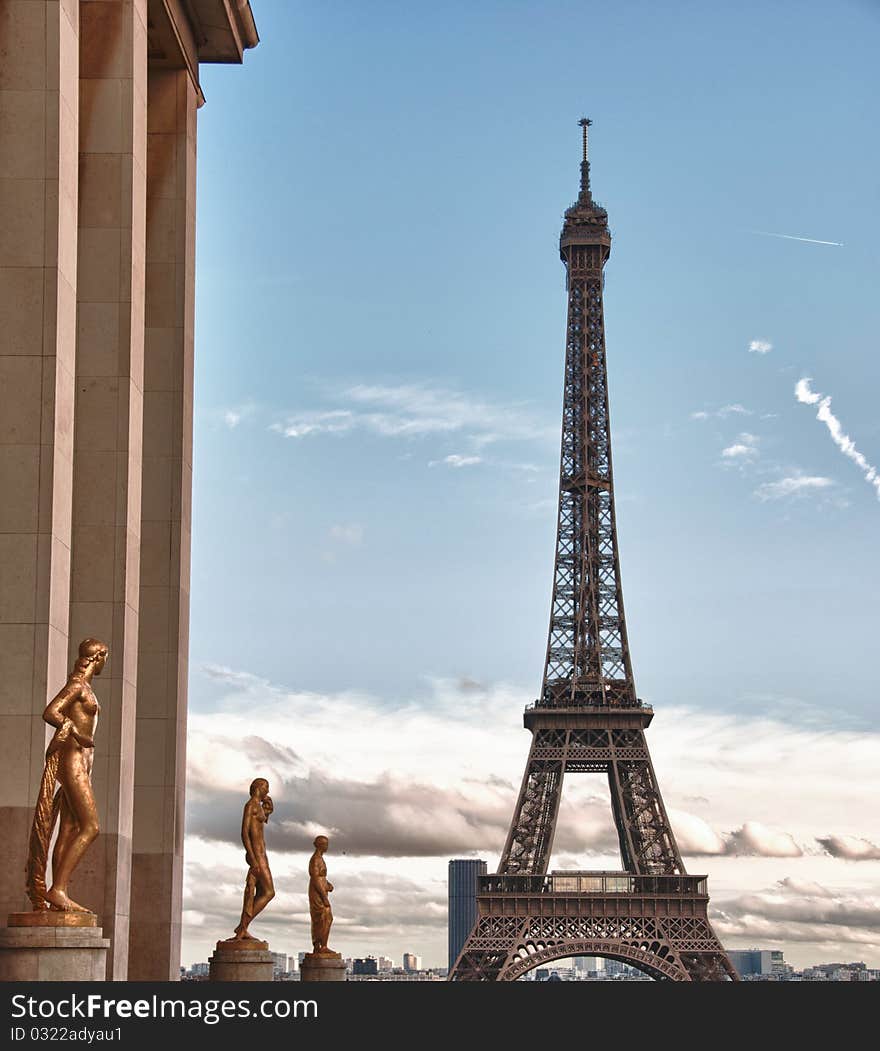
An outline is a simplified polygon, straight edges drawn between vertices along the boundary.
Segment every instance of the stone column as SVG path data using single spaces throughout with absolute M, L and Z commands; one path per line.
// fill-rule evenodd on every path
M 72 896 L 96 911 L 109 940 L 108 979 L 124 980 L 127 974 L 140 553 L 146 160 L 147 48 L 146 0 L 82 0 L 80 7 L 80 188 L 77 298 L 76 405 L 70 623 L 73 649 L 82 636 L 96 636 L 110 644 L 110 660 L 95 688 L 103 708 L 97 734 L 93 780 L 102 832 L 85 857 L 72 882 Z
M 144 408 L 143 486 L 136 751 L 129 977 L 133 980 L 175 980 L 179 977 L 182 894 L 189 620 L 192 451 L 196 124 L 198 98 L 194 83 L 186 69 L 151 69 L 149 73 Z
M 0 6 L 0 365 L 0 829 L 0 923 L 5 923 L 7 913 L 28 907 L 23 883 L 27 840 L 43 764 L 47 730 L 41 716 L 48 699 L 65 683 L 67 669 L 76 312 L 78 79 L 78 6 L 76 0 L 5 0 Z

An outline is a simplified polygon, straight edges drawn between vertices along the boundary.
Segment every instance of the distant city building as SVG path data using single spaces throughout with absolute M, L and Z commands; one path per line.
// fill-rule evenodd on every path
M 745 977 L 757 975 L 783 974 L 786 968 L 782 951 L 778 950 L 763 950 L 755 948 L 744 950 L 729 950 L 728 955 L 733 965 L 740 977 Z
M 422 970 L 422 961 L 420 956 L 410 953 L 403 953 L 403 968 L 405 972 L 411 973 Z
M 282 975 L 287 973 L 289 968 L 288 955 L 284 953 L 280 953 L 270 952 L 273 963 L 273 977 L 276 979 Z
M 832 973 L 845 970 L 850 971 L 861 971 L 866 969 L 865 963 L 860 961 L 845 964 L 841 963 L 819 964 L 814 969 L 830 976 Z
M 380 955 L 378 958 L 378 968 L 380 972 L 392 971 L 395 965 L 393 959 Z
M 355 958 L 352 963 L 352 974 L 364 976 L 378 975 L 379 971 L 378 961 L 375 957 L 369 956 L 365 958 Z
M 448 870 L 448 968 L 452 968 L 473 926 L 477 915 L 476 896 L 479 876 L 487 874 L 487 862 L 478 860 L 456 859 L 449 861 Z
M 209 964 L 206 962 L 200 962 L 198 963 L 194 963 L 190 969 L 190 976 L 194 978 L 207 978 L 209 974 Z
M 743 967 L 742 980 L 750 982 L 795 982 L 806 981 L 829 982 L 880 982 L 880 968 L 870 968 L 863 962 L 818 964 L 798 971 L 784 961 L 783 951 L 779 950 L 731 950 L 734 966 Z M 523 975 L 523 979 L 529 981 L 653 981 L 650 975 L 618 960 L 577 957 L 572 959 L 572 966 L 540 967 Z

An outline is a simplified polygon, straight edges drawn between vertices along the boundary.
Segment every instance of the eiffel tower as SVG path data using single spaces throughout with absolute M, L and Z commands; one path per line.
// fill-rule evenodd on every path
M 578 955 L 601 956 L 631 964 L 657 979 L 683 981 L 739 980 L 707 917 L 707 876 L 686 873 L 661 796 L 644 736 L 654 711 L 636 696 L 625 622 L 616 535 L 603 310 L 603 271 L 612 245 L 606 211 L 591 198 L 587 119 L 582 119 L 583 153 L 579 198 L 565 213 L 559 251 L 567 273 L 568 308 L 557 542 L 549 636 L 540 698 L 525 710 L 524 725 L 534 735 L 524 777 L 497 874 L 479 877 L 477 921 L 450 973 L 450 981 L 512 981 L 538 965 Z M 565 773 L 607 772 L 623 871 L 547 872 Z

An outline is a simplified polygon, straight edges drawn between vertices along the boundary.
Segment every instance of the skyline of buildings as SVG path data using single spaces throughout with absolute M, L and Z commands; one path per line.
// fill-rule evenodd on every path
M 742 950 L 727 950 L 742 980 L 779 982 L 794 981 L 848 981 L 871 982 L 880 981 L 880 969 L 868 967 L 863 961 L 820 963 L 798 969 L 786 963 L 782 950 L 753 948 Z M 534 968 L 519 979 L 526 981 L 615 981 L 624 980 L 653 981 L 649 975 L 619 960 L 599 957 L 572 957 Z M 410 966 L 394 967 L 391 958 L 373 956 L 346 958 L 347 980 L 368 981 L 433 981 L 446 980 L 447 968 L 423 967 L 421 959 L 415 954 L 406 953 Z M 299 966 L 285 968 L 297 962 L 296 956 L 280 953 L 272 953 L 276 965 L 272 981 L 299 981 Z M 187 968 L 181 967 L 180 975 L 183 980 L 208 981 L 208 963 L 196 961 Z M 305 954 L 298 953 L 299 963 Z

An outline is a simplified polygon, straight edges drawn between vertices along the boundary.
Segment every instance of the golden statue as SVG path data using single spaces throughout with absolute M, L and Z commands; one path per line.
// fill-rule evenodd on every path
M 64 687 L 44 710 L 43 719 L 56 729 L 48 748 L 30 836 L 27 869 L 27 891 L 34 911 L 49 910 L 89 913 L 88 909 L 70 899 L 67 892 L 70 876 L 99 832 L 98 814 L 91 783 L 95 732 L 100 708 L 91 684 L 93 676 L 101 674 L 109 654 L 108 645 L 88 637 L 80 643 L 77 659 Z M 46 875 L 49 847 L 56 822 L 60 825 L 52 857 L 52 886 L 46 889 Z
M 241 918 L 233 940 L 257 940 L 248 930 L 250 923 L 275 896 L 274 886 L 265 848 L 264 826 L 275 807 L 269 794 L 269 782 L 263 778 L 257 778 L 250 784 L 250 797 L 244 808 L 242 821 L 241 836 L 249 869 L 246 880 Z
M 327 870 L 323 855 L 329 847 L 329 839 L 321 834 L 314 841 L 315 851 L 310 859 L 308 869 L 310 878 L 308 895 L 311 918 L 311 930 L 314 955 L 325 956 L 338 956 L 328 946 L 329 934 L 333 919 L 329 897 L 329 893 L 333 891 L 333 886 L 326 878 Z

